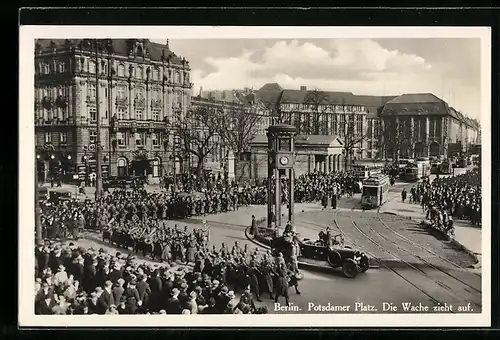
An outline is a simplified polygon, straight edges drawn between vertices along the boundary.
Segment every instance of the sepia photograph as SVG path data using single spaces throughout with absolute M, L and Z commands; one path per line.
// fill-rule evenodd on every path
M 489 28 L 447 27 L 259 27 L 23 26 L 20 32 L 20 103 L 19 272 L 19 318 L 21 326 L 251 326 L 274 327 L 485 326 L 490 325 L 490 245 L 491 45 Z

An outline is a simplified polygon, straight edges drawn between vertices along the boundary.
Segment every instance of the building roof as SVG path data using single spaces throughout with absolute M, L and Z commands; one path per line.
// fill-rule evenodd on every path
M 163 45 L 164 44 L 154 43 L 147 39 L 143 39 L 145 46 L 149 52 L 150 59 L 154 61 L 162 61 L 162 55 L 165 60 L 169 57 L 172 64 L 182 64 L 182 59 L 171 50 L 167 44 Z M 78 48 L 79 44 L 83 43 L 87 39 L 38 39 L 35 43 L 40 47 L 42 52 L 50 52 L 52 48 L 61 49 Z M 139 39 L 108 39 L 111 43 L 114 53 L 125 56 L 129 55 L 130 44 Z
M 377 113 L 380 108 L 388 102 L 392 100 L 398 96 L 382 96 L 360 95 L 355 95 L 357 103 L 366 107 L 368 113 Z
M 277 83 L 267 83 L 258 90 L 261 91 L 283 91 L 283 88 Z
M 404 104 L 409 103 L 413 104 L 418 103 L 444 103 L 444 101 L 433 94 L 431 93 L 412 93 L 410 94 L 405 94 L 398 96 L 387 102 L 387 104 Z

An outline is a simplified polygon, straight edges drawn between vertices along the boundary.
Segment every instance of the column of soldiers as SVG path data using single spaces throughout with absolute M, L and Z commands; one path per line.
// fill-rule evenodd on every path
M 160 265 L 151 265 L 141 264 L 131 255 L 125 256 L 118 252 L 114 255 L 108 254 L 102 249 L 97 250 L 77 247 L 73 244 L 63 245 L 53 242 L 47 242 L 36 247 L 35 310 L 36 314 L 177 314 L 267 313 L 266 307 L 259 307 L 256 301 L 262 301 L 261 296 L 267 292 L 276 302 L 282 296 L 289 303 L 288 288 L 295 285 L 296 294 L 300 294 L 294 270 L 286 265 L 281 254 L 274 256 L 268 251 L 251 250 L 247 247 L 241 247 L 237 241 L 232 247 L 222 244 L 219 249 L 205 244 L 194 253 L 184 252 L 181 261 L 187 260 L 190 266 L 183 267 L 171 260 Z
M 242 206 L 255 205 L 263 205 L 267 203 L 267 192 L 266 181 L 263 182 L 239 187 L 237 183 L 232 183 L 225 186 L 218 182 L 202 188 L 200 192 L 191 191 L 193 184 L 184 185 L 190 192 L 174 192 L 148 193 L 145 189 L 138 188 L 132 191 L 116 190 L 94 201 L 87 199 L 83 202 L 76 200 L 62 201 L 58 203 L 43 202 L 41 219 L 44 238 L 50 239 L 72 235 L 77 238 L 78 232 L 85 228 L 97 230 L 102 230 L 111 219 L 122 220 L 129 220 L 136 214 L 139 220 L 161 220 L 191 217 L 237 210 Z M 352 186 L 355 180 L 354 174 L 347 172 L 337 172 L 327 173 L 316 172 L 298 177 L 296 182 L 295 191 L 296 202 L 302 202 L 323 201 L 325 196 L 330 197 L 334 200 L 352 190 Z M 283 198 L 286 202 L 287 195 L 284 191 Z

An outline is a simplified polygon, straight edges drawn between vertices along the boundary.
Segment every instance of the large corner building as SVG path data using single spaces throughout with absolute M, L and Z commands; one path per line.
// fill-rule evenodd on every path
M 189 62 L 174 53 L 169 47 L 168 40 L 163 44 L 154 43 L 146 39 L 103 39 L 98 42 L 100 47 L 96 53 L 94 40 L 89 39 L 67 40 L 37 40 L 35 48 L 35 101 L 34 105 L 38 177 L 43 181 L 55 171 L 62 171 L 67 177 L 76 173 L 82 177 L 95 172 L 95 152 L 97 132 L 97 105 L 99 105 L 101 124 L 100 138 L 103 175 L 149 175 L 157 178 L 166 172 L 171 172 L 176 162 L 172 154 L 172 137 L 165 128 L 164 119 L 178 112 L 186 112 L 190 104 L 191 95 L 190 68 Z M 96 71 L 99 80 L 96 84 Z

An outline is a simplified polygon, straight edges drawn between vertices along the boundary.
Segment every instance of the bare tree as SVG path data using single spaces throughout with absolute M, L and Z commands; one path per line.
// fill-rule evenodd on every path
M 355 149 L 360 146 L 362 146 L 362 142 L 367 139 L 368 139 L 368 135 L 363 131 L 357 131 L 356 126 L 355 116 L 352 115 L 347 116 L 345 121 L 341 122 L 339 127 L 343 132 L 344 136 L 343 143 L 344 143 L 343 148 L 344 155 L 345 169 L 347 169 L 348 165 L 352 164 Z
M 180 150 L 186 154 L 194 155 L 197 159 L 196 174 L 199 179 L 203 180 L 203 169 L 204 159 L 213 151 L 215 144 L 211 141 L 216 134 L 215 130 L 204 124 L 205 117 L 204 110 L 199 108 L 200 109 L 190 110 L 184 115 L 180 112 L 175 113 L 171 121 L 167 121 L 167 126 L 172 132 L 173 136 L 178 138 Z
M 322 91 L 315 89 L 306 93 L 303 104 L 313 112 L 309 112 L 307 122 L 302 122 L 304 134 L 308 134 L 317 135 L 322 134 L 321 124 L 323 123 L 321 118 L 324 114 L 323 110 L 321 110 L 327 102 L 328 96 Z
M 239 160 L 242 154 L 248 151 L 250 141 L 254 138 L 256 131 L 256 126 L 264 116 L 261 112 L 261 109 L 257 103 L 246 103 L 242 104 L 238 103 L 231 103 L 216 107 L 208 107 L 203 109 L 205 112 L 203 122 L 207 127 L 218 135 L 224 143 L 228 149 L 232 150 L 237 160 Z

